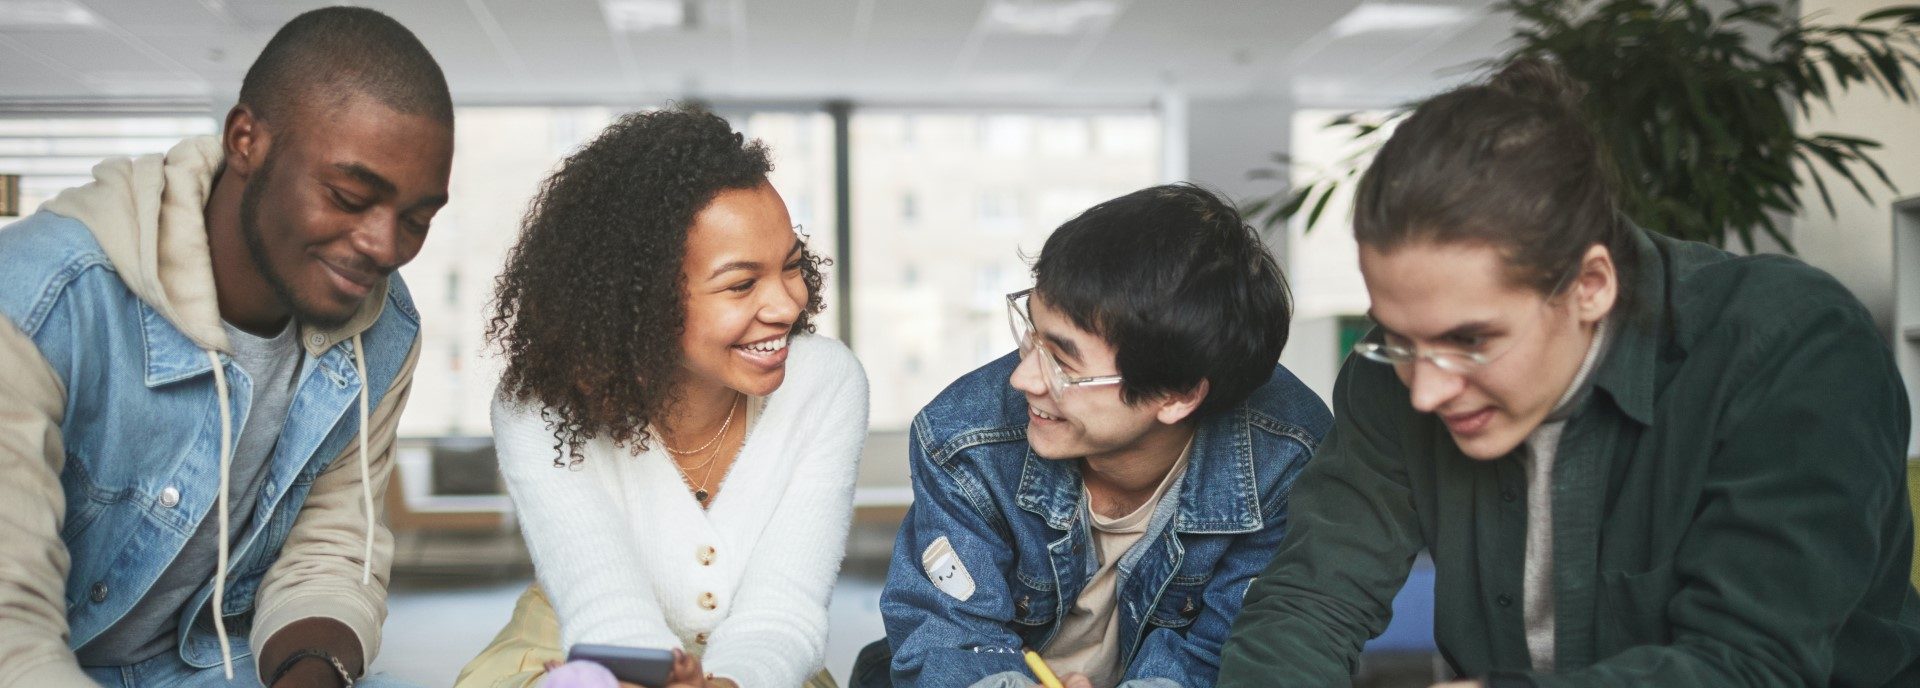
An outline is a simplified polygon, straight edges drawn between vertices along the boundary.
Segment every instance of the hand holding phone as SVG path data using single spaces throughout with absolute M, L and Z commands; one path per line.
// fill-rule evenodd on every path
M 620 681 L 649 688 L 664 688 L 671 683 L 681 682 L 677 671 L 681 666 L 680 658 L 685 654 L 677 649 L 671 650 L 592 644 L 575 644 L 568 653 L 568 661 L 590 661 L 605 667 Z M 698 670 L 698 660 L 694 659 L 694 670 Z

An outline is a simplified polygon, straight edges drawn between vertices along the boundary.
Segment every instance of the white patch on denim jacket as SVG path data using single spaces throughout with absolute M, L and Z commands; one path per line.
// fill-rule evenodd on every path
M 934 540 L 921 555 L 923 568 L 936 588 L 962 602 L 969 600 L 975 591 L 975 583 L 963 562 L 959 558 L 946 537 L 942 536 Z

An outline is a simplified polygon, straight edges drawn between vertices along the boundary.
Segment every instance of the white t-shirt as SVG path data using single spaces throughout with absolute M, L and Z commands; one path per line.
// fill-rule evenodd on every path
M 1080 593 L 1043 656 L 1051 668 L 1061 675 L 1075 672 L 1085 674 L 1096 688 L 1111 688 L 1119 683 L 1127 668 L 1122 663 L 1117 610 L 1118 562 L 1144 537 L 1147 526 L 1169 488 L 1186 469 L 1191 447 L 1190 443 L 1155 490 L 1152 497 L 1128 514 L 1116 517 L 1105 517 L 1088 508 L 1085 514 L 1092 529 L 1093 544 L 1100 566 Z

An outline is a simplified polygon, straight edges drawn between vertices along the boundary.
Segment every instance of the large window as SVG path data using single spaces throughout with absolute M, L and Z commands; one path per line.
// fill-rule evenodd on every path
M 91 180 L 90 168 L 105 158 L 163 153 L 180 140 L 195 135 L 215 133 L 217 124 L 211 116 L 185 114 L 170 116 L 0 117 L 0 174 L 20 175 L 20 214 L 31 214 L 39 205 L 63 189 L 83 184 Z
M 817 323 L 820 334 L 838 336 L 842 317 L 853 316 L 852 340 L 872 382 L 873 426 L 878 430 L 902 430 L 919 407 L 959 375 L 1011 350 L 1001 295 L 1030 285 L 1028 261 L 1058 224 L 1099 201 L 1158 182 L 1162 134 L 1155 114 L 1145 110 L 1081 112 L 856 109 L 850 120 L 852 253 L 836 245 L 834 118 L 823 109 L 722 108 L 718 111 L 749 137 L 764 140 L 775 157 L 772 180 L 816 252 L 849 263 L 853 301 L 840 304 L 833 282 L 845 272 L 829 268 L 827 310 Z M 500 368 L 484 340 L 485 316 L 497 277 L 535 189 L 563 158 L 596 135 L 627 107 L 461 107 L 458 112 L 449 204 L 437 217 L 425 250 L 402 271 L 425 321 L 423 348 L 400 434 L 409 438 L 489 435 L 488 405 Z M 24 213 L 60 190 L 86 182 L 92 165 L 105 157 L 162 152 L 185 136 L 216 133 L 213 116 L 175 116 L 0 119 L 0 174 L 20 174 Z
M 1302 317 L 1338 316 L 1364 313 L 1370 304 L 1358 268 L 1358 250 L 1351 231 L 1354 184 L 1352 179 L 1341 185 L 1313 230 L 1306 230 L 1303 217 L 1290 222 L 1288 277 L 1294 290 L 1298 314 Z M 1349 112 L 1311 109 L 1295 112 L 1292 123 L 1290 176 L 1295 185 L 1303 186 L 1337 174 L 1354 164 L 1356 156 L 1369 155 L 1365 148 L 1353 142 L 1351 127 L 1328 128 L 1330 123 Z M 1388 112 L 1372 112 L 1360 117 L 1384 120 Z
M 1031 286 L 1028 262 L 1056 226 L 1097 202 L 1156 183 L 1159 174 L 1160 130 L 1154 114 L 1144 111 L 1081 113 L 868 110 L 855 113 L 851 122 L 853 343 L 872 383 L 872 423 L 875 430 L 901 430 L 924 404 L 958 376 L 1011 350 L 1003 294 Z

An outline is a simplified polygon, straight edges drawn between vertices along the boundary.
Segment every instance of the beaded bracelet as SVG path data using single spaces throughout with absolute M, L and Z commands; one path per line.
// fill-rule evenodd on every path
M 352 688 L 355 684 L 354 679 L 340 660 L 324 650 L 314 649 L 304 649 L 295 652 L 282 661 L 268 682 L 269 686 L 277 684 L 299 661 L 310 658 L 316 658 L 326 660 L 336 672 L 342 682 L 343 688 Z

